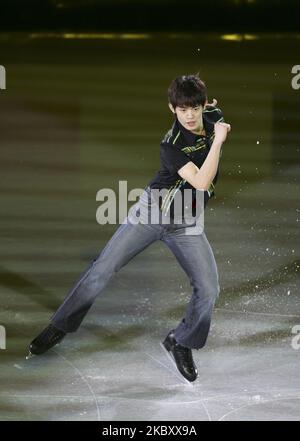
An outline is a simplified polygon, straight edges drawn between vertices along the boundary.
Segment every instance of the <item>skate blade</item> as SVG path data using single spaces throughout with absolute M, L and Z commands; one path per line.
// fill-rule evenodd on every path
M 161 346 L 164 352 L 172 363 L 176 370 L 174 373 L 183 383 L 189 385 L 190 387 L 194 387 L 192 383 L 185 378 L 178 370 L 176 363 L 172 356 L 171 356 L 169 352 L 165 347 L 162 342 L 160 342 L 160 346 Z
M 26 360 L 28 360 L 32 358 L 38 356 L 36 355 L 41 355 L 45 353 L 46 352 L 48 351 L 43 352 L 40 354 L 33 354 L 29 351 L 28 355 L 26 356 Z M 52 347 L 57 347 L 59 346 L 61 342 L 59 342 L 57 343 Z
M 28 360 L 35 357 L 37 355 L 30 353 L 32 352 L 29 352 L 25 359 Z

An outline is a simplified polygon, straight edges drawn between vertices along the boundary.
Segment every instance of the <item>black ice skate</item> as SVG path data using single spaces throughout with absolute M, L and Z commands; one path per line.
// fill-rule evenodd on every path
M 43 330 L 29 345 L 29 356 L 26 358 L 29 358 L 34 355 L 39 355 L 44 353 L 51 348 L 56 345 L 65 337 L 66 333 L 58 329 L 51 324 Z
M 173 331 L 171 331 L 166 338 L 163 343 L 163 347 L 167 350 L 171 357 L 174 361 L 178 370 L 183 376 L 185 378 L 190 382 L 192 382 L 196 380 L 198 374 L 197 369 L 192 357 L 192 350 L 189 348 L 183 346 L 176 342 Z

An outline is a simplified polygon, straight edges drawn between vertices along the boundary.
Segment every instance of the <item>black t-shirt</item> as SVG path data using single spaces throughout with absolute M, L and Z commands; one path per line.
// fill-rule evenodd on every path
M 164 214 L 171 208 L 176 193 L 185 189 L 192 189 L 196 191 L 190 184 L 178 175 L 178 170 L 190 161 L 194 163 L 200 168 L 205 160 L 211 147 L 214 137 L 214 123 L 220 121 L 224 121 L 223 114 L 220 109 L 212 106 L 206 106 L 203 112 L 203 134 L 199 135 L 193 133 L 181 125 L 177 118 L 172 127 L 166 134 L 160 144 L 160 169 L 148 185 L 152 189 L 166 189 L 167 193 L 163 200 L 159 199 L 159 207 Z M 208 191 L 204 191 L 204 202 L 205 206 L 214 193 L 215 185 L 217 181 L 219 172 L 219 166 L 216 175 Z

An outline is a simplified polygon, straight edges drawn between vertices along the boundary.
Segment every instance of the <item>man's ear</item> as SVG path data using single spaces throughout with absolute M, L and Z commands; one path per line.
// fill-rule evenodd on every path
M 208 101 L 207 98 L 203 107 L 204 108 L 208 105 Z
M 175 114 L 176 113 L 174 108 L 171 103 L 168 103 L 169 109 L 170 107 L 171 112 Z

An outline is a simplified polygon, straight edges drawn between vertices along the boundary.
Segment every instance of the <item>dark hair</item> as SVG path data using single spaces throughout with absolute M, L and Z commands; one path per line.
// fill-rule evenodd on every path
M 171 103 L 175 110 L 176 106 L 182 107 L 194 107 L 200 105 L 204 106 L 207 99 L 207 92 L 205 84 L 199 77 L 197 73 L 196 75 L 184 75 L 173 79 L 168 89 L 168 97 L 169 103 Z

